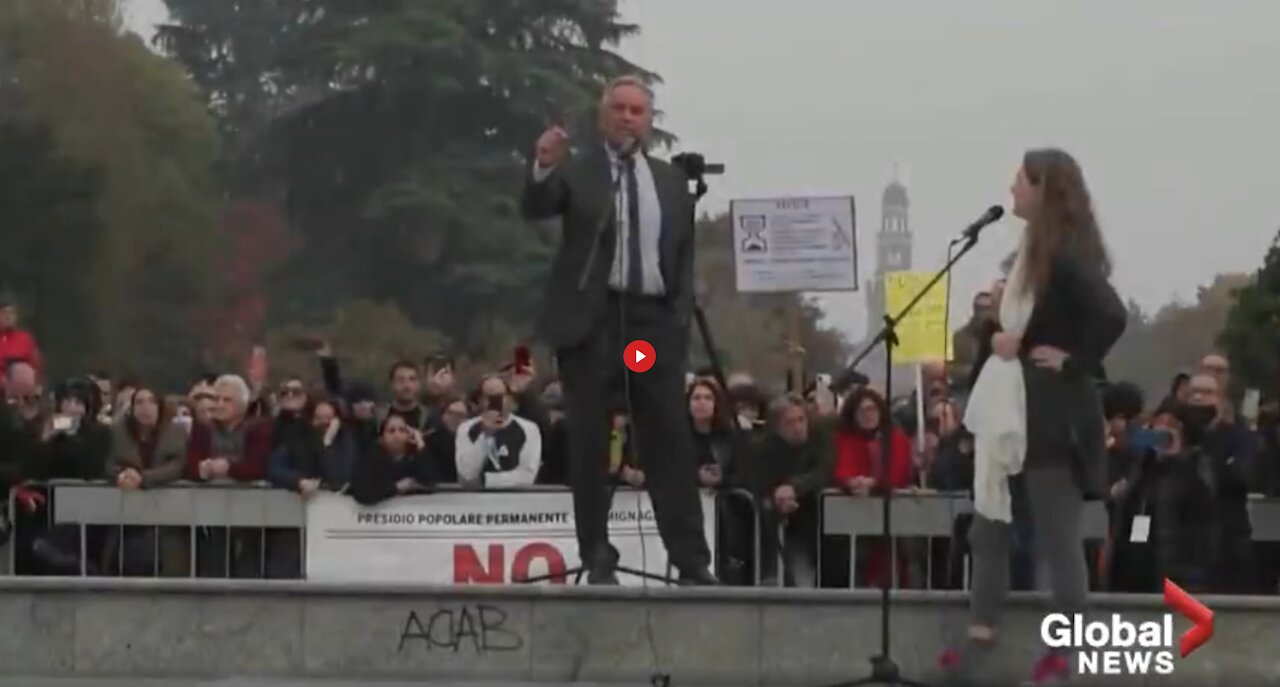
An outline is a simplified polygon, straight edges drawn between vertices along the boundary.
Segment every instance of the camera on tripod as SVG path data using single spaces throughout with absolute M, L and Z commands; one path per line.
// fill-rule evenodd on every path
M 689 152 L 676 155 L 671 159 L 671 164 L 684 173 L 688 181 L 694 183 L 693 196 L 698 200 L 707 193 L 708 187 L 705 179 L 705 175 L 721 175 L 725 173 L 725 165 L 717 163 L 707 163 L 703 155 L 695 152 Z
M 704 155 L 694 152 L 677 154 L 671 160 L 671 164 L 683 171 L 689 180 L 700 180 L 706 175 L 721 175 L 725 173 L 725 165 L 717 163 L 707 163 Z

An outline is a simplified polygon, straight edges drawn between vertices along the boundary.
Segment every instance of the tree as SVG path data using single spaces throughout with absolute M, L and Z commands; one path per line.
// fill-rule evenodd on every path
M 463 351 L 492 356 L 530 335 L 552 249 L 517 214 L 514 197 L 524 172 L 525 156 L 537 135 L 550 121 L 585 122 L 606 79 L 624 72 L 644 72 L 608 49 L 636 28 L 620 22 L 616 1 L 439 0 L 428 3 L 411 0 L 267 0 L 257 3 L 210 3 L 199 0 L 167 0 L 175 24 L 160 30 L 160 45 L 189 69 L 219 119 L 226 142 L 224 168 L 241 180 L 229 186 L 238 193 L 285 203 L 290 226 L 298 231 L 298 249 L 271 283 L 271 320 L 275 323 L 313 321 L 344 299 L 396 303 L 414 323 L 443 330 Z
M 1108 376 L 1113 380 L 1131 381 L 1144 389 L 1151 403 L 1156 403 L 1168 393 L 1173 376 L 1178 372 L 1193 369 L 1204 356 L 1217 350 L 1217 344 L 1235 302 L 1236 292 L 1249 283 L 1249 276 L 1242 274 L 1225 274 L 1217 276 L 1210 285 L 1199 287 L 1195 303 L 1170 303 L 1151 316 L 1146 315 L 1136 303 L 1129 303 L 1129 322 L 1124 335 L 1113 350 L 1107 361 Z
M 1251 282 L 1238 291 L 1237 297 L 1219 341 L 1231 362 L 1233 373 L 1232 377 L 1236 392 L 1249 387 L 1262 389 L 1269 394 L 1277 394 L 1277 382 L 1280 378 L 1280 233 L 1278 233 L 1266 255 L 1263 264 L 1256 272 Z
M 45 344 L 62 352 L 52 363 L 58 372 L 81 373 L 90 365 L 137 372 L 158 383 L 172 382 L 195 365 L 202 335 L 188 313 L 207 296 L 213 251 L 217 243 L 211 170 L 218 149 L 213 123 L 183 71 L 122 31 L 117 0 L 46 0 L 8 3 L 0 12 L 0 48 L 8 108 L 0 114 L 28 132 L 47 130 L 52 148 L 47 152 L 66 166 L 95 170 L 100 182 L 92 210 L 101 229 L 91 238 L 61 245 L 59 251 L 23 257 L 28 268 L 63 273 L 69 285 L 57 308 L 44 304 L 44 288 L 29 279 L 14 286 L 24 292 L 42 292 L 33 315 Z M 15 226 L 15 232 L 41 234 L 48 226 L 33 222 Z M 78 204 L 87 200 L 84 187 L 64 198 Z M 72 252 L 87 250 L 89 257 L 71 259 Z M 8 234 L 5 241 L 19 241 L 17 234 Z
M 311 379 L 318 378 L 318 366 L 314 354 L 297 346 L 296 342 L 318 336 L 330 342 L 341 362 L 343 379 L 382 384 L 391 365 L 400 360 L 421 361 L 424 353 L 441 349 L 447 341 L 437 332 L 415 327 L 395 305 L 365 301 L 352 301 L 339 304 L 330 315 L 329 321 L 315 328 L 293 325 L 271 331 L 266 338 L 266 346 L 272 353 L 273 365 L 277 370 Z
M 66 372 L 65 362 L 82 358 L 84 342 L 96 339 L 90 307 L 90 284 L 87 278 L 103 228 L 96 211 L 104 186 L 101 169 L 59 157 L 50 127 L 38 122 L 10 121 L 0 124 L 0 215 L 7 228 L 0 244 L 0 288 L 18 288 L 28 326 L 38 334 L 52 373 Z M 48 269 L 55 262 L 59 269 Z

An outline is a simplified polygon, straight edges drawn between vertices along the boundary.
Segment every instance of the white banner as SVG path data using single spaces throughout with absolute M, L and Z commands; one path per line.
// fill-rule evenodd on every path
M 739 292 L 777 292 L 857 290 L 858 284 L 854 198 L 845 197 L 732 200 L 730 211 L 733 228 L 737 288 Z
M 557 572 L 579 565 L 571 492 L 565 491 L 482 492 L 445 492 L 394 498 L 374 507 L 362 507 L 346 496 L 321 493 L 307 504 L 306 549 L 306 575 L 309 580 L 350 583 L 500 584 Z M 657 575 L 667 575 L 667 553 L 659 536 L 648 493 L 618 490 L 609 521 L 609 540 L 620 552 L 619 565 L 647 571 Z M 701 491 L 705 533 L 714 558 L 714 495 Z M 618 576 L 623 585 L 641 585 L 643 580 L 622 573 Z

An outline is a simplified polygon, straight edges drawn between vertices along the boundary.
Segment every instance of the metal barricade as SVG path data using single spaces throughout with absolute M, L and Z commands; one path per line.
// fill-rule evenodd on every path
M 953 539 L 954 521 L 958 516 L 973 513 L 971 496 L 963 492 L 902 491 L 895 494 L 891 502 L 894 542 L 899 537 L 920 537 Z M 861 497 L 829 489 L 821 495 L 821 530 L 823 534 L 849 536 L 851 540 L 850 561 L 850 585 L 854 585 L 857 569 L 856 538 L 860 536 L 877 537 L 883 535 L 883 506 L 878 496 Z M 1270 499 L 1253 494 L 1248 501 L 1248 508 L 1255 542 L 1280 542 L 1280 499 Z M 1087 501 L 1083 513 L 1082 532 L 1085 540 L 1104 540 L 1109 536 L 1110 524 L 1105 505 L 1102 501 Z M 963 587 L 967 588 L 968 568 L 966 556 Z M 932 547 L 929 547 L 928 568 L 932 568 Z M 896 558 L 890 558 L 894 561 L 893 572 L 897 576 Z
M 754 586 L 761 586 L 761 558 L 762 554 L 761 539 L 762 520 L 757 501 L 754 495 L 748 490 L 741 488 L 716 489 L 716 517 L 718 521 L 724 514 L 720 506 L 722 499 L 734 502 L 745 502 L 751 509 L 751 536 L 753 556 L 752 560 L 753 570 L 752 578 Z M 717 522 L 715 529 L 717 537 L 722 530 L 721 523 Z
M 259 573 L 266 578 L 266 534 L 268 529 L 294 529 L 300 532 L 306 527 L 305 504 L 297 494 L 274 488 L 265 483 L 199 483 L 175 482 L 158 489 L 123 490 L 108 482 L 53 481 L 48 485 L 51 496 L 51 525 L 77 525 L 80 529 L 81 575 L 87 574 L 87 528 L 91 526 L 118 527 L 120 553 L 123 557 L 125 527 L 148 527 L 153 529 L 158 568 L 160 527 L 182 527 L 188 530 L 190 575 L 198 575 L 198 530 L 202 528 L 225 529 L 224 564 L 229 577 L 232 570 L 232 528 L 243 530 L 258 530 L 260 552 Z
M 53 481 L 46 484 L 49 493 L 48 526 L 73 525 L 79 528 L 81 574 L 88 574 L 88 527 L 118 528 L 117 552 L 124 567 L 125 527 L 153 527 L 153 559 L 158 573 L 161 543 L 160 528 L 187 529 L 191 575 L 199 574 L 197 532 L 202 528 L 224 529 L 229 532 L 223 553 L 227 574 L 231 574 L 231 530 L 259 530 L 260 571 L 265 578 L 268 557 L 267 530 L 296 530 L 305 549 L 306 503 L 295 493 L 264 484 L 175 482 L 162 488 L 124 491 L 107 482 Z M 966 493 L 909 491 L 896 494 L 891 503 L 894 536 L 952 540 L 955 518 L 972 512 L 972 501 Z M 823 567 L 822 535 L 841 535 L 851 537 L 849 572 L 852 586 L 857 577 L 856 537 L 881 536 L 883 525 L 882 503 L 878 497 L 860 497 L 829 489 L 818 496 L 819 536 L 816 565 L 819 570 Z M 745 488 L 716 490 L 713 536 L 719 537 L 722 530 L 723 504 L 744 502 L 749 506 L 752 565 L 749 577 L 757 587 L 763 582 L 762 540 L 765 534 L 760 502 Z M 1280 542 L 1280 500 L 1252 496 L 1248 504 L 1254 542 Z M 1086 540 L 1106 539 L 1110 527 L 1103 502 L 1086 502 L 1083 527 Z M 7 553 L 9 573 L 16 572 L 19 520 L 15 492 L 10 490 L 9 505 L 13 527 Z M 784 578 L 787 564 L 784 533 L 777 531 L 780 584 Z M 933 545 L 928 546 L 925 558 L 927 578 L 932 580 Z M 512 491 L 564 491 L 563 487 L 540 486 Z M 892 568 L 896 587 L 898 567 L 894 556 Z M 460 490 L 452 485 L 441 487 L 441 491 Z
M 893 543 L 888 554 L 895 587 L 898 587 L 897 539 L 901 537 L 921 537 L 929 541 L 933 539 L 953 539 L 955 522 L 958 517 L 972 512 L 972 502 L 967 493 L 908 490 L 895 493 L 891 501 L 893 532 Z M 851 588 L 856 584 L 858 563 L 856 540 L 860 536 L 877 537 L 883 535 L 883 504 L 879 496 L 855 496 L 844 492 L 829 490 L 821 494 L 821 532 L 826 535 L 847 535 L 851 540 L 849 570 Z M 1100 502 L 1087 502 L 1084 515 L 1085 538 L 1105 538 L 1108 528 L 1106 510 Z M 926 557 L 926 580 L 932 577 L 932 545 L 928 545 Z

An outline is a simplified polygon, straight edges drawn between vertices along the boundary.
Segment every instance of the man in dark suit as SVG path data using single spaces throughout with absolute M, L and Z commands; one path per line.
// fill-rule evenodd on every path
M 591 584 L 616 584 L 617 551 L 608 543 L 608 459 L 613 410 L 619 400 L 631 411 L 635 456 L 645 474 L 660 534 L 682 584 L 714 584 L 697 488 L 692 439 L 684 399 L 684 374 L 693 304 L 694 212 L 686 176 L 668 163 L 648 156 L 644 148 L 653 121 L 653 94 L 639 78 L 623 77 L 608 85 L 601 101 L 600 128 L 604 144 L 570 155 L 568 135 L 557 126 L 541 135 L 521 199 L 523 216 L 531 220 L 561 219 L 563 235 L 552 269 L 539 328 L 556 353 L 564 396 L 575 516 L 581 558 Z M 654 347 L 656 362 L 647 373 L 633 373 L 624 367 L 623 352 L 630 341 L 644 339 Z

